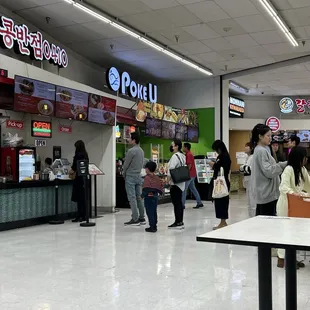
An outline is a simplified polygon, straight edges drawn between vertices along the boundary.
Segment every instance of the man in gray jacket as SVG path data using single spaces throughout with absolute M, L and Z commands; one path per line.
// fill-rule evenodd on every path
M 130 145 L 131 143 L 132 147 L 128 151 L 126 155 L 125 160 L 123 167 L 123 172 L 125 180 L 125 184 L 127 195 L 130 205 L 132 213 L 132 217 L 130 221 L 125 223 L 124 222 L 125 226 L 137 226 L 146 224 L 145 217 L 143 202 L 141 197 L 142 191 L 142 182 L 141 173 L 144 163 L 144 152 L 139 145 L 140 139 L 138 133 L 131 133 Z

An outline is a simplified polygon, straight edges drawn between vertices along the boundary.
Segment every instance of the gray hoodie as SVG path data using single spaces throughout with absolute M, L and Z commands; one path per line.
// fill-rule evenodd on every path
M 278 199 L 280 194 L 279 190 L 280 180 L 280 176 L 287 164 L 287 162 L 276 163 L 275 159 L 272 156 L 269 147 L 257 146 L 255 149 L 252 162 L 251 171 L 251 177 L 250 188 L 251 194 L 257 204 L 266 204 L 270 202 L 274 201 Z
M 129 176 L 140 176 L 142 168 L 144 167 L 144 152 L 140 146 L 138 145 L 134 145 L 133 147 L 129 149 L 126 155 L 125 160 L 123 167 L 123 171 L 124 177 Z

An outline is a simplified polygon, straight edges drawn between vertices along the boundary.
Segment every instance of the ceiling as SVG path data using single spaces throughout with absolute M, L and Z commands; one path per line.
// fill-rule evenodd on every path
M 285 37 L 264 10 L 258 0 L 101 0 L 85 0 L 85 2 L 117 18 L 122 22 L 144 33 L 148 36 L 204 66 L 211 69 L 215 75 L 219 75 L 268 64 L 310 54 L 310 0 L 272 0 L 272 2 L 295 34 L 299 42 L 306 41 L 297 48 L 292 47 Z M 61 0 L 1 0 L 1 4 L 19 15 L 78 53 L 98 64 L 105 67 L 111 64 L 127 63 L 135 67 L 137 71 L 141 71 L 152 76 L 158 80 L 171 81 L 204 78 L 203 74 L 176 61 L 117 30 L 97 20 L 93 17 L 77 9 Z M 310 89 L 310 87 L 300 84 L 301 90 Z M 50 22 L 46 24 L 46 17 L 50 17 Z M 285 87 L 279 84 L 272 87 Z M 304 74 L 309 71 L 303 70 Z

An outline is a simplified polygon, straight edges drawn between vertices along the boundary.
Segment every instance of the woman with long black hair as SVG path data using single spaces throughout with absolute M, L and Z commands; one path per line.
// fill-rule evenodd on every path
M 256 204 L 256 215 L 265 215 L 276 216 L 276 207 L 279 196 L 280 176 L 287 164 L 287 162 L 276 163 L 276 161 L 271 154 L 270 146 L 271 142 L 272 133 L 270 128 L 263 124 L 257 124 L 253 129 L 251 142 L 254 147 L 254 151 L 251 170 L 251 180 L 250 189 L 252 197 L 254 197 Z
M 229 192 L 230 188 L 230 183 L 229 176 L 231 168 L 231 159 L 225 144 L 222 140 L 217 140 L 213 143 L 212 148 L 218 155 L 216 162 L 214 163 L 211 162 L 210 164 L 214 171 L 213 181 L 210 183 L 213 185 L 215 180 L 220 173 L 222 167 L 225 179 Z M 214 229 L 219 229 L 227 226 L 226 220 L 230 217 L 228 216 L 229 202 L 229 195 L 222 198 L 218 198 L 214 199 L 214 204 L 215 208 L 216 218 L 220 219 L 220 222 L 218 226 L 214 227 Z
M 78 208 L 77 217 L 71 222 L 81 222 L 85 220 L 86 212 L 85 201 L 86 197 L 85 196 L 84 181 L 82 176 L 78 176 L 76 172 L 77 172 L 77 162 L 80 160 L 89 160 L 88 154 L 86 150 L 84 142 L 81 140 L 79 140 L 74 144 L 75 148 L 75 154 L 73 159 L 73 163 L 71 168 L 74 173 L 75 171 L 75 177 L 73 183 L 72 197 L 72 201 L 77 203 L 77 210 Z
M 288 163 L 282 175 L 280 187 L 280 197 L 277 204 L 277 215 L 287 217 L 288 215 L 288 203 L 287 194 L 300 195 L 303 191 L 310 192 L 310 178 L 305 165 L 308 159 L 307 156 L 307 151 L 305 148 L 298 146 L 292 148 L 288 159 Z M 284 267 L 285 249 L 278 249 L 278 267 L 282 268 Z M 298 262 L 296 267 L 304 267 L 304 264 L 302 262 Z

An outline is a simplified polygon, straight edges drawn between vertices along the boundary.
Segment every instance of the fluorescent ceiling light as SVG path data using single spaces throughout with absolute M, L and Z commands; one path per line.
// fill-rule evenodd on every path
M 295 47 L 299 46 L 299 45 L 296 39 L 292 33 L 291 32 L 289 28 L 276 10 L 273 6 L 269 0 L 259 0 L 266 10 L 272 17 L 277 24 L 278 26 L 285 35 L 292 45 Z
M 249 93 L 249 89 L 246 88 L 238 84 L 233 81 L 229 81 L 229 84 L 235 88 L 236 89 L 244 93 Z
M 213 75 L 212 71 L 201 67 L 193 62 L 189 60 L 184 59 L 177 54 L 166 49 L 161 45 L 154 42 L 144 37 L 143 35 L 129 29 L 96 12 L 88 7 L 79 3 L 74 0 L 62 0 L 83 11 L 112 26 L 141 41 L 153 48 L 181 62 L 186 65 L 199 71 L 207 75 L 211 76 Z

